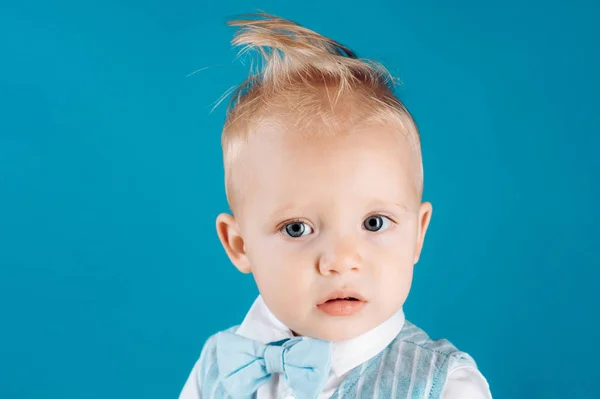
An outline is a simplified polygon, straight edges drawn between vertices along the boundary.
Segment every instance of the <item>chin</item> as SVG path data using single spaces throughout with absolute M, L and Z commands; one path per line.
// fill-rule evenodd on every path
M 358 328 L 358 326 L 346 327 L 338 325 L 333 325 L 326 328 L 321 328 L 317 330 L 314 330 L 309 333 L 303 335 L 322 340 L 326 341 L 337 342 L 349 340 L 357 337 L 365 333 L 371 329 L 369 328 Z

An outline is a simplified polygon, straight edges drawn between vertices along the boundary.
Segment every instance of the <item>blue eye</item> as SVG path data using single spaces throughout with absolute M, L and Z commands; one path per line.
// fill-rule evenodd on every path
M 305 223 L 301 222 L 293 222 L 285 225 L 282 231 L 287 235 L 293 238 L 296 238 L 312 233 L 312 228 Z
M 375 215 L 368 218 L 363 222 L 364 227 L 368 230 L 374 232 L 387 229 L 391 223 L 390 219 L 384 216 Z

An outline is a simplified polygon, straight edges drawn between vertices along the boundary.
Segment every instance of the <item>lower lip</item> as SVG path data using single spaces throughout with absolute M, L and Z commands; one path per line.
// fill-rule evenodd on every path
M 348 316 L 352 315 L 356 313 L 364 306 L 365 302 L 357 300 L 335 300 L 326 302 L 317 306 L 320 310 L 327 314 L 331 316 Z

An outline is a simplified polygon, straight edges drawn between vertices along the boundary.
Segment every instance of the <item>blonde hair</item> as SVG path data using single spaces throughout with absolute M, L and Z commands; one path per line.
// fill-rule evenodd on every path
M 262 12 L 257 14 L 248 14 L 227 24 L 239 28 L 232 41 L 233 46 L 242 46 L 238 56 L 254 51 L 260 55 L 256 71 L 251 71 L 249 77 L 238 87 L 230 89 L 222 98 L 232 93 L 222 133 L 222 144 L 226 193 L 229 205 L 233 209 L 238 200 L 232 187 L 232 169 L 250 134 L 258 129 L 261 124 L 281 118 L 299 134 L 332 134 L 345 126 L 356 126 L 360 123 L 366 123 L 399 126 L 418 158 L 418 172 L 414 182 L 418 196 L 422 196 L 423 172 L 419 132 L 416 124 L 409 112 L 393 93 L 394 79 L 385 67 L 375 61 L 358 58 L 352 50 L 333 40 L 323 36 L 292 21 Z M 330 93 L 331 88 L 337 88 L 336 92 Z

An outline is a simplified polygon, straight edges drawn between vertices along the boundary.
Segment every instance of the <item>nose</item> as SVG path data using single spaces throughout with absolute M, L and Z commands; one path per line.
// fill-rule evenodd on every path
M 351 240 L 346 239 L 344 240 L 340 240 L 330 247 L 330 249 L 323 254 L 319 260 L 318 268 L 320 273 L 325 276 L 336 274 L 344 274 L 350 271 L 354 270 L 356 271 L 360 269 L 362 262 L 362 258 L 357 244 Z

